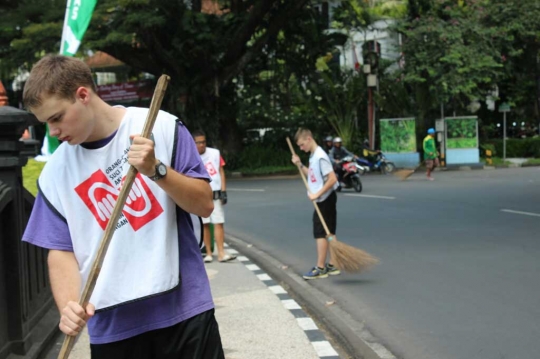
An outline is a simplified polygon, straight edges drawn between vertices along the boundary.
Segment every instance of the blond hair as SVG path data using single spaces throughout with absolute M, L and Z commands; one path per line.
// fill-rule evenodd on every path
M 295 141 L 297 141 L 301 138 L 312 137 L 312 133 L 309 129 L 303 128 L 299 128 L 296 133 L 295 136 Z
M 97 89 L 92 76 L 90 68 L 81 60 L 75 58 L 58 55 L 47 55 L 40 60 L 33 66 L 28 79 L 24 87 L 23 96 L 23 102 L 27 108 L 34 108 L 42 105 L 44 96 L 55 96 L 61 99 L 75 100 L 76 90 L 80 87 L 86 87 L 97 93 Z

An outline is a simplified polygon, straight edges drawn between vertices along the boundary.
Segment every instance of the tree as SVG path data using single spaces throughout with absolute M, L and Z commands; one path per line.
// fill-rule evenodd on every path
M 341 137 L 345 146 L 352 147 L 357 131 L 358 120 L 360 109 L 366 109 L 365 102 L 360 100 L 367 97 L 367 89 L 365 77 L 352 70 L 335 72 L 327 71 L 321 72 L 319 81 L 310 87 L 310 92 L 311 102 L 318 112 L 318 116 L 325 119 L 332 127 L 339 137 Z
M 171 111 L 181 114 L 190 127 L 202 127 L 217 139 L 234 149 L 239 143 L 232 79 L 242 73 L 250 63 L 270 54 L 280 31 L 288 25 L 290 19 L 300 16 L 309 0 L 286 1 L 282 0 L 235 0 L 215 2 L 172 0 L 103 0 L 98 2 L 94 15 L 81 49 L 81 53 L 88 49 L 105 51 L 136 70 L 158 75 L 167 72 L 172 78 L 165 107 Z M 1 5 L 4 12 L 8 10 L 13 17 L 9 27 L 15 30 L 6 38 L 2 38 L 4 44 L 9 43 L 9 50 L 4 52 L 1 67 L 6 68 L 22 65 L 28 68 L 45 52 L 58 52 L 65 5 L 65 0 L 47 0 L 46 6 L 39 0 L 20 0 L 17 4 Z M 212 13 L 203 12 L 204 4 L 214 5 Z M 187 98 L 185 106 L 181 106 L 179 98 Z
M 295 128 L 299 126 L 305 126 L 315 131 L 323 129 L 330 126 L 319 118 L 320 114 L 310 106 L 310 96 L 306 94 L 311 87 L 319 78 L 316 71 L 317 63 L 322 58 L 321 53 L 325 55 L 331 66 L 335 66 L 336 62 L 333 53 L 338 45 L 342 45 L 345 40 L 344 36 L 338 33 L 325 33 L 326 25 L 321 15 L 316 12 L 311 12 L 308 4 L 305 14 L 309 15 L 289 24 L 280 32 L 271 53 L 261 61 L 253 61 L 238 79 L 237 99 L 240 110 L 239 117 L 241 124 L 247 128 L 252 127 L 268 127 Z
M 535 0 L 491 0 L 484 10 L 486 14 L 485 26 L 497 28 L 497 32 L 492 40 L 500 51 L 501 61 L 504 67 L 504 76 L 498 83 L 500 95 L 504 101 L 511 102 L 522 118 L 535 118 L 536 122 L 540 122 L 540 24 L 538 20 L 540 13 L 540 3 Z
M 401 22 L 398 28 L 405 36 L 403 51 L 405 60 L 404 81 L 413 86 L 425 87 L 435 98 L 431 105 L 433 110 L 440 104 L 449 104 L 454 110 L 465 108 L 472 100 L 484 98 L 501 76 L 502 65 L 499 51 L 490 40 L 495 35 L 497 30 L 483 25 L 485 14 L 478 0 L 439 0 L 429 8 L 426 3 L 415 10 L 423 16 Z

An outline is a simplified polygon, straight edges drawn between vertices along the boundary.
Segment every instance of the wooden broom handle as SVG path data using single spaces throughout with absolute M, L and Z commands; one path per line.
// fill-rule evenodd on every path
M 130 166 L 111 216 L 107 225 L 98 250 L 96 257 L 93 262 L 91 270 L 87 281 L 79 299 L 79 303 L 85 310 L 95 287 L 109 245 L 113 235 L 119 218 L 121 214 L 128 195 L 138 172 L 133 166 Z M 151 133 L 155 122 L 170 79 L 169 75 L 162 75 L 158 81 L 151 102 L 150 108 L 140 137 L 150 138 Z M 62 347 L 57 359 L 67 359 L 72 349 L 75 342 L 76 336 L 72 336 L 66 335 Z
M 312 202 L 317 213 L 324 228 L 327 235 L 328 236 L 332 235 L 331 234 L 328 227 L 316 202 L 312 200 Z M 309 189 L 309 186 L 300 165 L 296 165 L 299 171 L 307 190 L 307 191 L 311 193 Z M 286 139 L 290 149 L 290 150 L 293 155 L 297 154 L 295 152 L 292 144 L 289 137 L 286 138 Z

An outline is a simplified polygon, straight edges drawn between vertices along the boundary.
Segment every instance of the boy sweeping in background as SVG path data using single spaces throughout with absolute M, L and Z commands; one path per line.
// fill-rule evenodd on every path
M 302 164 L 300 159 L 295 153 L 292 157 L 292 163 L 298 166 L 307 178 L 309 189 L 308 195 L 309 199 L 316 202 L 329 229 L 330 233 L 335 234 L 336 230 L 336 221 L 337 213 L 336 209 L 337 199 L 336 190 L 338 183 L 330 159 L 326 153 L 316 142 L 313 138 L 311 131 L 300 127 L 295 136 L 295 140 L 300 149 L 306 153 L 310 153 L 309 164 L 307 168 Z M 326 265 L 326 259 L 328 255 L 328 243 L 325 230 L 315 210 L 313 216 L 313 233 L 317 246 L 317 264 L 310 271 L 303 275 L 304 279 L 308 280 L 312 279 L 325 278 L 329 275 L 340 275 L 339 269 L 333 266 L 331 262 Z

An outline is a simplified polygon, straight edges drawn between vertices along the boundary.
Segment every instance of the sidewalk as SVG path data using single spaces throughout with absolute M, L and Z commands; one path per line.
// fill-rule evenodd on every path
M 206 265 L 216 308 L 216 316 L 220 329 L 226 359 L 338 359 L 338 355 L 316 325 L 286 292 L 247 258 L 240 256 L 236 261 L 225 263 L 214 262 Z M 84 331 L 70 354 L 70 359 L 90 359 L 88 334 Z M 55 359 L 59 348 L 55 348 L 46 358 Z M 234 249 L 227 248 L 234 253 Z

